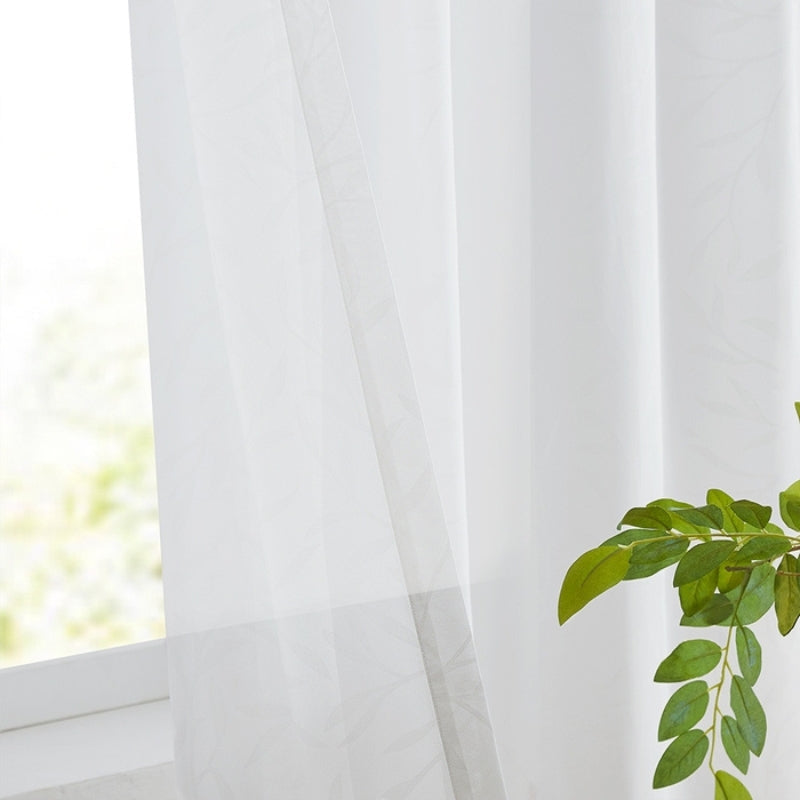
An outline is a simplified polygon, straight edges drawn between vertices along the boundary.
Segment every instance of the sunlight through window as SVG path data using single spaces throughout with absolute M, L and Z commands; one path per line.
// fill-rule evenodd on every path
M 127 3 L 105 0 L 39 1 L 0 4 L 0 667 L 162 637 L 163 611 L 135 141 Z

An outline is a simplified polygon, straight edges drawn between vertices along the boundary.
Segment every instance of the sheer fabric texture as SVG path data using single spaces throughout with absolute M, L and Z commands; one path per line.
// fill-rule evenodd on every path
M 151 336 L 157 352 L 152 356 L 170 642 L 171 695 L 176 713 L 178 775 L 184 794 L 200 797 L 390 797 L 495 798 L 504 793 L 452 541 L 463 551 L 463 470 L 460 446 L 454 240 L 449 115 L 438 116 L 447 97 L 447 63 L 417 81 L 420 92 L 403 133 L 419 143 L 406 159 L 424 158 L 441 177 L 410 187 L 426 198 L 407 214 L 428 213 L 420 234 L 423 256 L 415 263 L 415 247 L 400 248 L 411 269 L 398 283 L 419 294 L 413 325 L 427 326 L 416 356 L 435 377 L 422 397 L 434 435 L 429 446 L 328 2 L 259 2 L 224 4 L 150 2 L 133 7 Z M 402 12 L 408 43 L 436 61 L 447 38 L 447 7 L 421 3 Z
M 792 400 L 800 398 L 797 369 L 798 8 L 791 0 L 755 6 L 642 0 L 588 3 L 455 0 L 209 0 L 130 0 L 171 687 L 180 789 L 186 798 L 501 800 L 646 797 L 660 749 L 654 734 L 667 691 L 650 683 L 656 665 L 682 637 L 676 601 L 664 581 L 628 585 L 600 599 L 559 631 L 554 612 L 561 576 L 575 556 L 607 537 L 626 508 L 665 495 L 701 503 L 709 485 L 766 503 L 800 474 Z M 762 623 L 766 666 L 758 685 L 771 720 L 767 748 L 747 777 L 755 797 L 791 797 L 798 734 L 785 689 L 800 649 Z M 703 774 L 658 798 L 707 798 L 713 790 Z

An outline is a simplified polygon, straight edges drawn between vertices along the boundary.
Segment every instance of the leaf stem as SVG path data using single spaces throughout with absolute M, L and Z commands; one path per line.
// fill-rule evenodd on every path
M 713 765 L 717 735 L 717 720 L 721 713 L 719 705 L 720 697 L 724 681 L 726 668 L 733 678 L 734 673 L 729 663 L 731 643 L 734 628 L 738 626 L 737 617 L 738 610 L 746 589 L 750 575 L 748 574 L 743 583 L 732 614 L 723 651 L 723 659 L 720 674 L 720 681 L 715 685 L 716 689 L 711 728 L 711 745 L 708 764 L 712 774 L 716 774 Z
M 714 537 L 731 539 L 735 540 L 765 537 L 773 538 L 783 536 L 793 544 L 789 552 L 800 550 L 800 537 L 791 537 L 781 533 L 776 533 L 763 530 L 746 532 L 710 531 L 706 533 L 685 533 L 671 529 L 661 536 L 637 540 L 627 544 L 619 544 L 619 549 L 632 549 L 638 546 L 678 538 L 683 538 L 705 542 Z

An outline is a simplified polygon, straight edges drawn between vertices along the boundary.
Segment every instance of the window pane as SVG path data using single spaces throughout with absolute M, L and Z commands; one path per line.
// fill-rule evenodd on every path
M 163 617 L 133 107 L 127 4 L 126 0 L 31 0 L 0 4 L 0 667 L 163 636 Z

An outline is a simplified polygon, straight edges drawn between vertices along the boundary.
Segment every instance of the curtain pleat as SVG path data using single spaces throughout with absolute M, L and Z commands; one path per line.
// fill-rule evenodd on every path
M 538 717 L 530 748 L 536 763 L 529 778 L 537 797 L 645 797 L 657 746 L 650 726 L 658 711 L 651 685 L 650 657 L 666 648 L 664 613 L 659 587 L 631 585 L 587 611 L 580 625 L 558 629 L 553 608 L 564 570 L 580 552 L 598 544 L 627 508 L 661 495 L 661 381 L 658 231 L 656 218 L 655 43 L 654 3 L 632 2 L 594 4 L 578 16 L 571 4 L 535 3 L 532 22 L 532 176 L 533 306 L 532 310 L 533 516 L 536 598 L 534 706 Z M 552 764 L 572 764 L 572 769 L 553 769 Z

